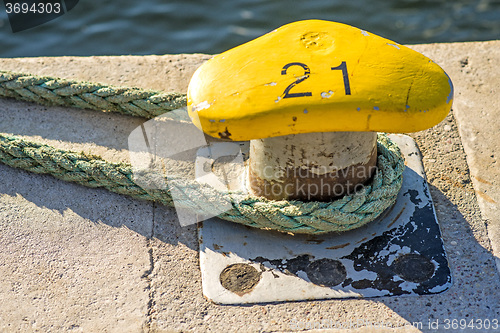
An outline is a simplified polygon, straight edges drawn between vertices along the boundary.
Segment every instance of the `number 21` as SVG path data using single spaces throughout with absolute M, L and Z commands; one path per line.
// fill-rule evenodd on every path
M 290 90 L 300 83 L 308 79 L 310 75 L 310 71 L 309 67 L 305 64 L 297 62 L 292 63 L 288 63 L 282 68 L 281 75 L 286 75 L 289 67 L 296 66 L 302 67 L 304 70 L 304 75 L 300 77 L 289 85 L 286 88 L 283 93 L 283 98 L 288 98 L 303 97 L 312 96 L 312 92 L 299 92 L 291 93 Z M 343 75 L 343 79 L 345 92 L 346 95 L 351 95 L 351 91 L 350 86 L 346 63 L 344 60 L 339 66 L 335 67 L 331 67 L 331 70 L 341 70 Z

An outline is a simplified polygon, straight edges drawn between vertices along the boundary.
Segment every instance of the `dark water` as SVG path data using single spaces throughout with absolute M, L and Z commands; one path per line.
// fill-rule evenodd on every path
M 22 32 L 12 33 L 3 4 L 0 4 L 0 57 L 38 56 L 47 55 L 90 55 L 200 53 L 217 53 L 250 40 L 289 22 L 314 18 L 341 22 L 355 26 L 401 43 L 416 43 L 474 41 L 500 39 L 500 0 L 382 0 L 315 0 L 301 1 L 267 0 L 150 0 L 143 1 L 119 0 L 81 0 L 73 10 L 51 22 Z

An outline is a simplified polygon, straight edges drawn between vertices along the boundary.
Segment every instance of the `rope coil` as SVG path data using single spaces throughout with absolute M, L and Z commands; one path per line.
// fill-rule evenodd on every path
M 232 208 L 218 215 L 219 218 L 257 228 L 277 230 L 283 232 L 310 234 L 318 234 L 336 231 L 345 231 L 357 228 L 375 219 L 386 209 L 393 205 L 402 184 L 402 176 L 405 166 L 399 147 L 383 134 L 379 134 L 377 142 L 378 153 L 377 164 L 377 171 L 371 183 L 355 193 L 330 202 L 274 201 L 235 192 L 223 192 L 197 182 L 175 177 L 166 177 L 170 189 L 174 188 L 184 194 L 181 200 L 176 197 L 175 206 L 194 210 L 198 214 L 211 215 L 221 203 L 228 203 Z M 10 166 L 42 174 L 49 174 L 57 178 L 90 187 L 103 187 L 113 192 L 144 200 L 148 200 L 171 206 L 175 205 L 170 190 L 160 189 L 146 189 L 137 184 L 134 178 L 132 166 L 125 163 L 112 163 L 95 156 L 63 150 L 0 133 L 0 162 Z M 185 105 L 185 96 L 178 93 L 165 93 L 141 90 L 136 88 L 118 88 L 96 84 L 5 72 L 0 72 L 0 96 L 13 98 L 42 104 L 79 107 L 117 112 L 129 115 L 151 118 Z M 200 204 L 200 197 L 207 199 Z

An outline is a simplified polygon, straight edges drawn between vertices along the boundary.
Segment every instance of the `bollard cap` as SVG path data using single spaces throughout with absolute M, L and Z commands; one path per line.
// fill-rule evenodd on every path
M 339 23 L 319 20 L 307 20 L 288 24 L 256 39 L 215 56 L 196 70 L 188 87 L 188 110 L 193 123 L 210 136 L 237 141 L 313 132 L 356 131 L 368 131 L 402 133 L 424 130 L 437 124 L 446 117 L 451 108 L 453 96 L 453 85 L 447 74 L 429 58 L 400 44 L 354 27 Z

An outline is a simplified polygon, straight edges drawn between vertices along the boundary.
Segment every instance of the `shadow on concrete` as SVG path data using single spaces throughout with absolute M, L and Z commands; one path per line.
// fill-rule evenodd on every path
M 20 214 L 35 214 L 29 218 L 41 219 L 45 218 L 43 211 L 39 210 L 33 211 L 31 203 L 39 208 L 57 212 L 63 218 L 71 212 L 95 224 L 104 224 L 117 228 L 127 228 L 149 239 L 154 237 L 166 243 L 175 244 L 182 243 L 194 250 L 198 251 L 198 245 L 196 241 L 196 226 L 180 227 L 174 208 L 163 206 L 156 207 L 154 203 L 146 201 L 136 200 L 123 195 L 113 193 L 101 188 L 88 188 L 77 184 L 65 182 L 48 175 L 41 175 L 32 173 L 0 164 L 1 181 L 0 186 L 0 196 L 9 196 L 15 200 L 17 206 L 22 210 Z M 68 224 L 68 228 L 80 228 L 77 226 Z M 185 237 L 191 232 L 192 237 Z
M 453 279 L 453 283 L 450 289 L 439 294 L 413 297 L 385 297 L 373 299 L 374 302 L 383 304 L 424 332 L 429 331 L 436 331 L 436 327 L 441 331 L 452 331 L 456 329 L 465 329 L 460 327 L 460 320 L 469 324 L 471 320 L 479 320 L 475 323 L 475 330 L 479 330 L 480 320 L 489 319 L 491 321 L 498 317 L 500 313 L 500 279 L 495 263 L 495 257 L 492 252 L 477 242 L 469 224 L 456 205 L 451 202 L 446 195 L 433 185 L 429 184 L 430 191 L 437 211 L 437 215 Z M 471 325 L 464 330 L 474 330 Z M 450 326 L 458 322 L 458 327 Z
M 45 139 L 71 143 L 96 145 L 119 151 L 128 150 L 128 135 L 148 119 L 114 113 L 65 107 L 45 107 L 37 104 L 7 99 L 1 99 L 0 104 L 0 132 L 26 136 L 39 136 Z

